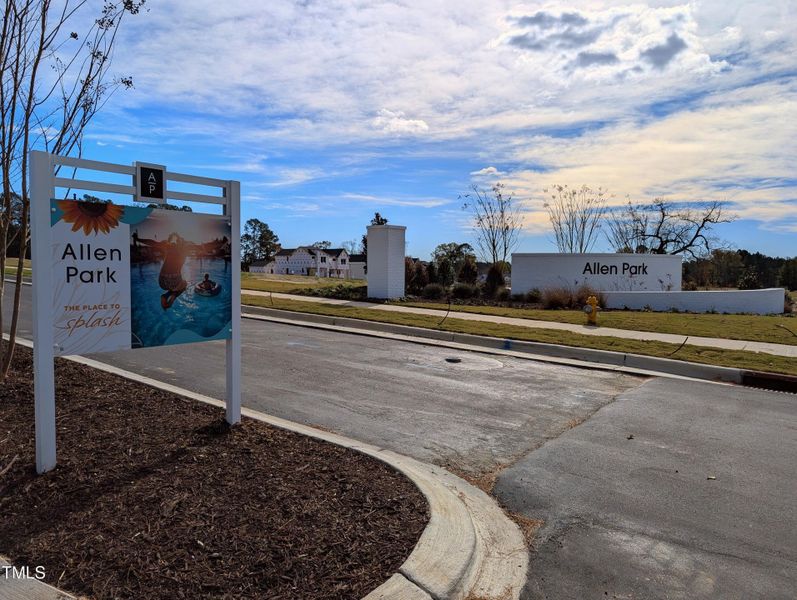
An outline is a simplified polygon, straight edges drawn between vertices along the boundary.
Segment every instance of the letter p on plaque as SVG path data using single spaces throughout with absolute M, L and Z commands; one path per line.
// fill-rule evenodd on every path
M 165 178 L 166 166 L 136 162 L 136 201 L 144 203 L 157 203 L 162 204 L 166 202 L 165 193 Z

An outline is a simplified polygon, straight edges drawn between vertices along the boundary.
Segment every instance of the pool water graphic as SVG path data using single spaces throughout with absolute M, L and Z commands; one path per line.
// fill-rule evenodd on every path
M 181 343 L 217 337 L 228 337 L 222 331 L 229 326 L 231 311 L 231 264 L 223 259 L 204 259 L 188 258 L 182 268 L 182 277 L 188 284 L 187 289 L 179 296 L 171 307 L 165 310 L 161 307 L 161 295 L 165 292 L 159 285 L 161 262 L 131 265 L 132 329 L 132 344 L 134 348 L 157 346 L 166 344 Z M 194 291 L 194 285 L 202 281 L 206 272 L 211 279 L 221 285 L 221 292 L 214 296 L 202 296 Z

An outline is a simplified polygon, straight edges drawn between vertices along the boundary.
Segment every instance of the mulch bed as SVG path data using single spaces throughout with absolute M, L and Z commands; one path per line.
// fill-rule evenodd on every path
M 0 552 L 19 565 L 46 566 L 47 582 L 77 594 L 97 598 L 174 599 L 178 598 L 325 599 L 361 598 L 389 578 L 409 555 L 428 521 L 427 502 L 411 482 L 378 461 L 345 449 L 247 419 L 238 427 L 226 427 L 223 411 L 61 359 L 56 362 L 59 467 L 41 477 L 35 474 L 31 351 L 18 347 L 10 379 L 0 384 L 0 474 L 0 530 Z

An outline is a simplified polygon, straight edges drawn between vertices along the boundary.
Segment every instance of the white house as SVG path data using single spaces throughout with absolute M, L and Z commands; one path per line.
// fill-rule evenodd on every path
M 275 272 L 276 264 L 274 260 L 271 261 L 259 260 L 254 262 L 250 265 L 249 270 L 250 272 L 255 273 L 273 274 Z
M 367 263 L 365 254 L 353 254 L 349 256 L 350 274 L 352 279 L 367 279 Z
M 274 274 L 308 275 L 321 277 L 350 278 L 349 253 L 343 248 L 331 249 L 324 249 L 303 246 L 293 249 L 282 249 L 276 255 L 272 269 Z

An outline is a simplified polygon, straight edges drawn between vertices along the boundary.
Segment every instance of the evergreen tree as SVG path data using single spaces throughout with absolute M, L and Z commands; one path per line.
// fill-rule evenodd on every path
M 460 282 L 470 284 L 475 284 L 478 278 L 478 269 L 474 259 L 469 257 L 463 261 L 456 279 Z
M 780 270 L 779 277 L 779 284 L 789 290 L 797 290 L 797 258 L 792 258 L 784 263 Z
M 488 271 L 485 283 L 485 295 L 490 297 L 494 296 L 499 289 L 505 285 L 502 265 L 495 263 L 490 266 Z

